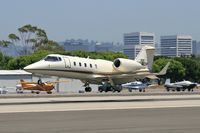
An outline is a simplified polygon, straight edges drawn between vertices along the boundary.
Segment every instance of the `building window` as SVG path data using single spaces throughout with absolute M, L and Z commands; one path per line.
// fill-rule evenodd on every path
M 84 63 L 84 66 L 87 67 L 87 65 L 88 64 Z
M 92 68 L 92 64 L 90 64 L 90 68 Z
M 74 62 L 74 66 L 76 66 L 76 62 Z
M 79 66 L 81 66 L 81 63 L 79 61 Z

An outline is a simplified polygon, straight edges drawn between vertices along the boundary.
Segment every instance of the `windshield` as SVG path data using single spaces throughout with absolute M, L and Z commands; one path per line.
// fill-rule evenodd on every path
M 43 59 L 46 61 L 61 61 L 62 60 L 61 57 L 53 56 L 47 56 L 47 57 Z

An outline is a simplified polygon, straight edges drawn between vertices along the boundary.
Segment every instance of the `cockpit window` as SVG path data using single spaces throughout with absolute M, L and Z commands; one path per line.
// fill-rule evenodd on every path
M 47 57 L 43 59 L 46 61 L 61 61 L 62 60 L 61 57 L 51 56 L 47 56 Z
M 61 57 L 58 57 L 59 61 L 63 60 L 61 58 Z

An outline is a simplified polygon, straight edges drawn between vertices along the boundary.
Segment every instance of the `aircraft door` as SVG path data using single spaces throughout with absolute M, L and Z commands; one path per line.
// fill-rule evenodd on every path
M 66 68 L 71 68 L 71 63 L 68 57 L 64 57 L 65 67 Z

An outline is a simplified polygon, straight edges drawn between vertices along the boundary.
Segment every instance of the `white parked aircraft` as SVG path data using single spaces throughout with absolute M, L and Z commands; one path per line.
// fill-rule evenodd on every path
M 143 92 L 141 91 L 145 92 L 145 88 L 149 87 L 148 86 L 148 84 L 147 83 L 143 83 L 140 81 L 133 81 L 135 82 L 125 83 L 127 84 L 122 84 L 123 89 L 124 88 L 126 88 L 130 91 L 128 92 L 132 92 L 134 90 L 139 90 L 139 92 Z
M 173 91 L 177 90 L 175 91 L 182 91 L 180 90 L 185 91 L 187 88 L 188 90 L 189 91 L 193 91 L 193 88 L 197 87 L 197 83 L 195 83 L 188 81 L 185 80 L 183 81 L 172 83 L 171 84 L 170 79 L 167 79 L 164 86 L 165 86 L 166 90 L 168 91 L 172 90 Z
M 54 54 L 47 55 L 45 58 L 37 62 L 27 66 L 23 69 L 37 75 L 37 74 L 55 76 L 69 78 L 78 79 L 82 81 L 85 85 L 85 92 L 89 92 L 92 90 L 89 84 L 93 84 L 104 85 L 100 87 L 101 91 L 105 91 L 106 92 L 110 90 L 120 92 L 122 88 L 121 85 L 122 84 L 134 81 L 137 79 L 142 79 L 148 76 L 164 75 L 166 73 L 169 63 L 166 66 L 160 73 L 151 73 L 150 71 L 152 66 L 155 48 L 150 46 L 144 46 L 141 50 L 135 60 L 126 59 L 122 58 L 118 58 L 113 61 L 114 62 L 100 59 L 96 59 L 84 58 Z

